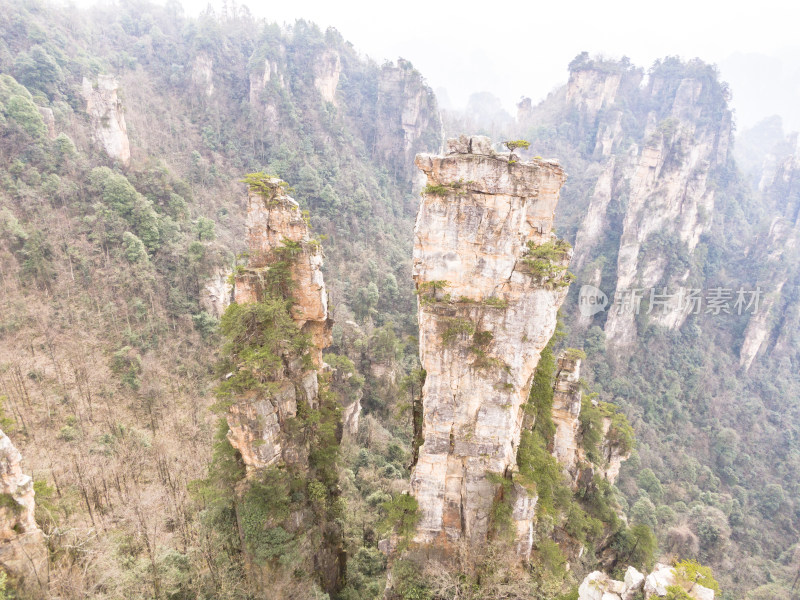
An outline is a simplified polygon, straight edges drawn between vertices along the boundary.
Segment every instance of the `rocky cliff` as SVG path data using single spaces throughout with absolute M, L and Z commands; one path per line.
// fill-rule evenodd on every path
M 566 295 L 568 282 L 566 266 L 572 252 L 552 232 L 553 215 L 566 174 L 556 162 L 544 160 L 522 161 L 517 155 L 496 153 L 487 137 L 449 139 L 445 155 L 418 154 L 416 163 L 427 179 L 414 231 L 413 276 L 418 290 L 421 363 L 427 374 L 423 391 L 422 445 L 411 478 L 411 489 L 422 511 L 415 541 L 442 547 L 462 538 L 478 544 L 486 541 L 491 508 L 498 489 L 488 474 L 507 474 L 515 464 L 523 417 L 523 408 L 540 354 L 555 330 L 557 312 Z M 532 516 L 532 501 L 518 503 L 519 531 Z
M 638 88 L 639 75 L 624 64 L 584 61 L 572 69 L 566 98 L 580 113 L 579 122 L 585 124 L 586 148 L 594 148 L 591 154 L 603 165 L 590 196 L 589 208 L 576 233 L 575 268 L 580 271 L 599 255 L 602 244 L 614 244 L 617 267 L 604 275 L 591 271 L 582 273 L 583 280 L 611 291 L 619 305 L 608 312 L 605 327 L 608 343 L 616 348 L 630 348 L 636 336 L 636 323 L 639 306 L 648 311 L 649 322 L 673 329 L 682 325 L 693 305 L 682 301 L 700 274 L 691 268 L 701 236 L 710 229 L 715 203 L 718 175 L 727 167 L 732 125 L 726 94 L 710 67 L 698 62 L 684 64 L 668 59 L 653 69 L 645 87 Z M 629 91 L 624 100 L 616 100 L 621 77 Z M 685 267 L 679 269 L 667 256 L 679 255 Z M 674 294 L 668 299 L 661 295 L 651 299 L 651 289 Z M 608 234 L 615 229 L 618 236 Z
M 86 112 L 91 119 L 93 136 L 96 143 L 112 158 L 118 160 L 126 166 L 131 162 L 130 146 L 122 103 L 118 96 L 118 83 L 114 77 L 105 75 L 99 75 L 96 80 L 83 79 L 82 92 L 86 105 Z
M 567 351 L 560 354 L 553 396 L 552 419 L 555 426 L 552 453 L 559 462 L 572 485 L 573 489 L 577 489 L 580 481 L 591 482 L 596 472 L 612 484 L 616 482 L 622 463 L 630 456 L 630 449 L 619 443 L 615 434 L 613 418 L 615 411 L 603 410 L 597 400 L 591 399 L 590 404 L 600 413 L 599 426 L 601 437 L 595 462 L 589 460 L 584 449 L 581 430 L 581 414 L 583 401 L 582 384 L 580 380 L 581 359 Z
M 297 204 L 285 191 L 286 184 L 277 178 L 263 178 L 248 194 L 247 229 L 249 264 L 247 268 L 240 268 L 235 276 L 234 299 L 237 304 L 259 301 L 284 269 L 288 270 L 287 290 L 292 299 L 291 315 L 298 329 L 310 338 L 311 344 L 308 350 L 311 360 L 310 368 L 301 361 L 292 361 L 286 367 L 286 377 L 275 384 L 273 393 L 267 395 L 255 393 L 239 399 L 231 406 L 228 416 L 230 442 L 241 454 L 249 469 L 264 468 L 280 460 L 303 461 L 303 450 L 287 442 L 285 423 L 297 414 L 298 402 L 302 401 L 311 407 L 316 407 L 319 388 L 317 372 L 322 366 L 322 349 L 330 344 L 330 324 L 327 303 L 327 293 L 321 270 L 323 253 L 318 242 L 310 237 L 308 226 Z
M 43 534 L 36 524 L 34 517 L 34 491 L 31 477 L 23 473 L 20 463 L 22 459 L 21 454 L 6 435 L 0 430 L 0 532 L 0 566 L 10 577 L 18 583 L 18 587 L 25 590 L 34 597 L 45 597 L 48 577 L 48 554 Z
M 440 146 L 439 130 L 441 126 L 435 95 L 425 83 L 420 73 L 407 61 L 400 59 L 397 64 L 386 64 L 381 68 L 378 78 L 377 116 L 374 149 L 376 153 L 385 163 L 397 165 L 411 165 L 416 154 Z
M 759 355 L 790 356 L 795 349 L 794 332 L 800 322 L 800 304 L 796 299 L 796 290 L 800 280 L 794 267 L 800 247 L 800 160 L 795 135 L 788 136 L 786 145 L 790 147 L 790 152 L 781 156 L 769 155 L 764 160 L 758 186 L 759 199 L 761 204 L 770 208 L 774 215 L 768 230 L 754 246 L 751 254 L 752 262 L 759 266 L 757 285 L 761 289 L 760 307 L 750 315 L 743 337 L 739 352 L 739 360 L 741 368 L 748 370 Z

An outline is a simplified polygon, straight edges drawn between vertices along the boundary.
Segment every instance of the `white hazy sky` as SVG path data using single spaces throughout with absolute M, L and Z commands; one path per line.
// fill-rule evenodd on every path
M 567 63 L 582 50 L 617 58 L 627 54 L 636 65 L 647 67 L 657 58 L 673 54 L 686 58 L 698 57 L 721 65 L 723 77 L 731 82 L 741 125 L 748 125 L 756 119 L 782 110 L 772 97 L 784 90 L 778 82 L 772 82 L 773 91 L 753 89 L 749 77 L 763 72 L 763 60 L 780 56 L 780 64 L 770 63 L 774 78 L 789 78 L 790 92 L 800 98 L 800 54 L 797 37 L 800 20 L 800 3 L 783 0 L 738 1 L 672 0 L 652 3 L 645 0 L 516 1 L 466 0 L 460 2 L 429 0 L 362 1 L 294 0 L 275 2 L 237 0 L 237 4 L 246 4 L 255 15 L 285 24 L 301 17 L 336 29 L 359 50 L 377 60 L 407 58 L 420 70 L 434 89 L 445 87 L 453 105 L 464 105 L 471 92 L 490 91 L 500 98 L 510 112 L 522 95 L 538 100 L 567 79 Z M 196 14 L 207 6 L 210 0 L 181 0 L 188 14 Z M 738 61 L 725 60 L 732 56 L 761 55 L 741 66 Z M 220 6 L 221 0 L 211 0 L 214 7 Z M 796 103 L 784 101 L 782 105 L 794 107 Z M 97 0 L 77 0 L 83 5 Z

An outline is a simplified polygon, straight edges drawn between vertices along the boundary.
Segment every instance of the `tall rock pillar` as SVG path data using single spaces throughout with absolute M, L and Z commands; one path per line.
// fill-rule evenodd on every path
M 421 514 L 415 541 L 444 547 L 462 537 L 476 544 L 486 540 L 492 505 L 500 486 L 490 480 L 489 473 L 508 474 L 515 465 L 525 405 L 540 354 L 555 330 L 558 310 L 565 297 L 570 277 L 566 270 L 571 253 L 569 245 L 557 239 L 552 230 L 554 212 L 566 174 L 556 162 L 538 159 L 527 162 L 512 153 L 497 154 L 487 137 L 449 139 L 446 156 L 419 154 L 415 162 L 428 178 L 416 222 L 412 272 L 418 292 L 421 363 L 427 374 L 423 392 L 423 418 L 419 454 L 411 476 L 411 492 L 418 502 Z
M 308 350 L 313 368 L 308 368 L 299 361 L 287 361 L 283 380 L 275 382 L 271 394 L 250 394 L 238 399 L 230 408 L 227 417 L 230 430 L 228 436 L 231 443 L 241 454 L 248 469 L 261 469 L 282 460 L 302 464 L 305 460 L 305 450 L 289 443 L 284 428 L 286 421 L 297 414 L 298 403 L 303 401 L 313 408 L 317 406 L 319 390 L 317 372 L 322 366 L 322 351 L 330 342 L 331 321 L 328 314 L 327 293 L 321 269 L 323 258 L 321 246 L 310 236 L 308 224 L 296 201 L 286 194 L 286 183 L 276 178 L 263 178 L 252 184 L 248 197 L 247 228 L 249 255 L 248 267 L 237 269 L 234 285 L 234 301 L 239 304 L 260 301 L 273 283 L 278 270 L 287 269 L 292 288 L 283 292 L 292 298 L 291 316 L 301 332 L 308 334 L 312 343 Z

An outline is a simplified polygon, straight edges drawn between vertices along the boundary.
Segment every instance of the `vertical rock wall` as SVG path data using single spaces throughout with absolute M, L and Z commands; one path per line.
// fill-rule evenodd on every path
M 48 574 L 48 555 L 43 533 L 38 527 L 34 518 L 35 506 L 33 484 L 31 477 L 23 473 L 20 463 L 22 458 L 20 453 L 5 434 L 0 430 L 0 501 L 0 567 L 17 583 L 16 587 L 25 590 L 31 597 L 46 597 Z
M 276 391 L 270 395 L 253 394 L 236 402 L 228 411 L 229 441 L 241 454 L 248 468 L 263 468 L 280 460 L 303 461 L 302 449 L 287 446 L 283 424 L 296 414 L 298 401 L 304 400 L 310 406 L 316 406 L 318 390 L 317 369 L 322 368 L 322 349 L 330 344 L 330 323 L 328 315 L 327 293 L 321 270 L 323 257 L 320 245 L 310 237 L 307 224 L 296 202 L 286 194 L 284 181 L 274 178 L 266 182 L 264 192 L 250 191 L 248 196 L 247 227 L 249 254 L 249 267 L 238 271 L 235 278 L 234 299 L 238 304 L 258 301 L 262 296 L 268 271 L 280 259 L 275 251 L 289 243 L 295 244 L 290 268 L 293 301 L 292 316 L 299 329 L 311 337 L 312 345 L 310 352 L 314 368 L 306 369 L 300 364 L 288 364 L 286 379 L 276 384 Z
M 504 474 L 515 465 L 525 403 L 540 354 L 555 330 L 557 312 L 567 292 L 566 266 L 570 253 L 568 249 L 558 256 L 550 276 L 534 272 L 525 258 L 531 247 L 554 246 L 553 213 L 566 175 L 556 162 L 543 160 L 523 161 L 513 154 L 495 154 L 487 137 L 450 139 L 446 156 L 418 155 L 415 163 L 428 177 L 415 228 L 413 275 L 419 294 L 420 355 L 427 375 L 423 392 L 423 441 L 411 478 L 411 490 L 422 511 L 416 541 L 444 546 L 463 537 L 477 544 L 486 540 L 490 512 L 498 487 L 489 480 L 488 473 Z M 532 502 L 520 502 L 516 509 L 521 532 L 532 511 Z
M 86 102 L 86 111 L 91 119 L 95 142 L 111 157 L 128 166 L 131 158 L 129 142 L 122 103 L 118 96 L 118 84 L 115 78 L 111 76 L 101 75 L 94 81 L 84 78 L 82 84 L 82 93 Z

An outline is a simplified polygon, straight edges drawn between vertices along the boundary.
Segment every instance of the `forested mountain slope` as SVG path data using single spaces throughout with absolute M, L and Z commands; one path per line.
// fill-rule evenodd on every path
M 571 267 L 577 277 L 564 312 L 570 343 L 587 351 L 593 390 L 624 407 L 637 432 L 638 452 L 624 465 L 619 485 L 629 502 L 629 519 L 655 527 L 663 554 L 691 556 L 713 565 L 736 598 L 751 590 L 751 598 L 787 597 L 797 570 L 798 397 L 796 303 L 796 223 L 793 144 L 764 131 L 750 133 L 735 153 L 729 91 L 711 65 L 669 58 L 657 62 L 646 72 L 626 61 L 595 60 L 583 54 L 571 63 L 569 82 L 537 106 L 523 100 L 512 136 L 531 141 L 530 153 L 559 157 L 569 175 L 555 224 L 576 246 Z M 609 297 L 605 310 L 581 310 L 580 291 L 585 284 L 597 287 Z M 746 157 L 746 174 L 733 156 Z
M 337 34 L 300 21 L 287 31 L 255 21 L 243 8 L 186 20 L 174 2 L 163 8 L 136 2 L 87 12 L 35 3 L 4 2 L 0 36 L 0 261 L 3 284 L 0 335 L 0 387 L 6 430 L 23 453 L 25 470 L 35 479 L 38 518 L 51 548 L 50 594 L 62 597 L 238 597 L 246 593 L 238 571 L 240 552 L 234 531 L 209 524 L 210 505 L 222 502 L 191 483 L 206 475 L 219 416 L 213 414 L 219 297 L 212 303 L 205 285 L 216 281 L 217 294 L 244 250 L 245 174 L 264 170 L 289 181 L 316 234 L 326 236 L 327 280 L 338 322 L 353 325 L 333 332 L 338 342 L 388 368 L 403 356 L 399 337 L 415 323 L 409 272 L 414 201 L 411 185 L 414 153 L 439 147 L 441 128 L 433 95 L 409 62 L 379 65 L 363 58 Z M 388 454 L 401 471 L 403 450 L 375 422 L 368 471 L 376 477 Z M 339 368 L 355 373 L 343 392 L 362 395 L 363 380 L 345 356 Z M 365 404 L 380 408 L 388 396 L 367 382 Z M 400 472 L 390 470 L 374 486 L 388 489 Z M 368 572 L 380 575 L 383 563 L 370 554 Z
M 20 450 L 36 491 L 36 518 L 50 549 L 49 596 L 65 598 L 251 598 L 269 588 L 276 597 L 380 598 L 386 585 L 386 546 L 414 530 L 416 512 L 405 492 L 416 457 L 422 384 L 411 268 L 413 220 L 418 206 L 414 154 L 440 149 L 442 130 L 435 97 L 408 61 L 378 64 L 359 55 L 338 33 L 301 21 L 287 29 L 255 20 L 242 6 L 186 19 L 177 4 L 130 3 L 87 11 L 0 0 L 0 372 L 1 426 Z M 410 597 L 448 597 L 444 591 L 558 598 L 589 569 L 649 563 L 653 556 L 695 558 L 714 567 L 728 598 L 788 598 L 797 571 L 798 477 L 797 200 L 795 144 L 773 126 L 735 141 L 727 88 L 706 63 L 665 58 L 646 73 L 626 61 L 593 60 L 582 54 L 570 66 L 570 81 L 537 106 L 524 102 L 508 137 L 532 142 L 521 158 L 556 157 L 568 174 L 556 215 L 556 230 L 574 245 L 574 281 L 561 315 L 566 340 L 558 332 L 543 352 L 527 407 L 539 421 L 525 431 L 519 469 L 538 491 L 537 527 L 523 578 L 500 553 L 464 560 L 463 571 L 432 573 L 439 588 L 420 581 L 413 563 L 396 561 L 393 575 Z M 223 381 L 252 355 L 233 312 L 219 325 L 232 280 L 247 274 L 246 219 L 249 184 L 282 178 L 310 226 L 309 248 L 322 244 L 333 325 L 320 374 L 322 411 L 304 414 L 296 430 L 315 455 L 312 476 L 245 478 L 245 462 L 229 442 Z M 639 313 L 581 312 L 578 297 L 584 284 L 619 298 L 632 289 L 642 290 Z M 302 360 L 281 348 L 296 339 L 284 297 L 273 297 L 260 331 L 284 327 L 275 355 Z M 565 475 L 551 454 L 590 455 L 597 479 L 582 485 L 575 463 Z M 614 489 L 607 471 L 633 443 L 622 418 L 607 401 L 623 408 L 639 440 Z M 699 289 L 704 303 L 698 313 L 664 304 L 663 290 L 684 295 Z M 761 288 L 759 307 L 736 307 L 737 292 Z M 321 546 L 339 558 L 333 569 L 313 564 Z M 610 446 L 599 432 L 606 422 L 624 434 Z M 560 418 L 574 429 L 574 438 L 553 437 Z M 304 506 L 307 522 L 295 523 L 288 504 Z M 707 311 L 712 290 L 729 310 Z M 493 532 L 507 505 L 493 502 Z M 342 424 L 341 406 L 362 408 Z

